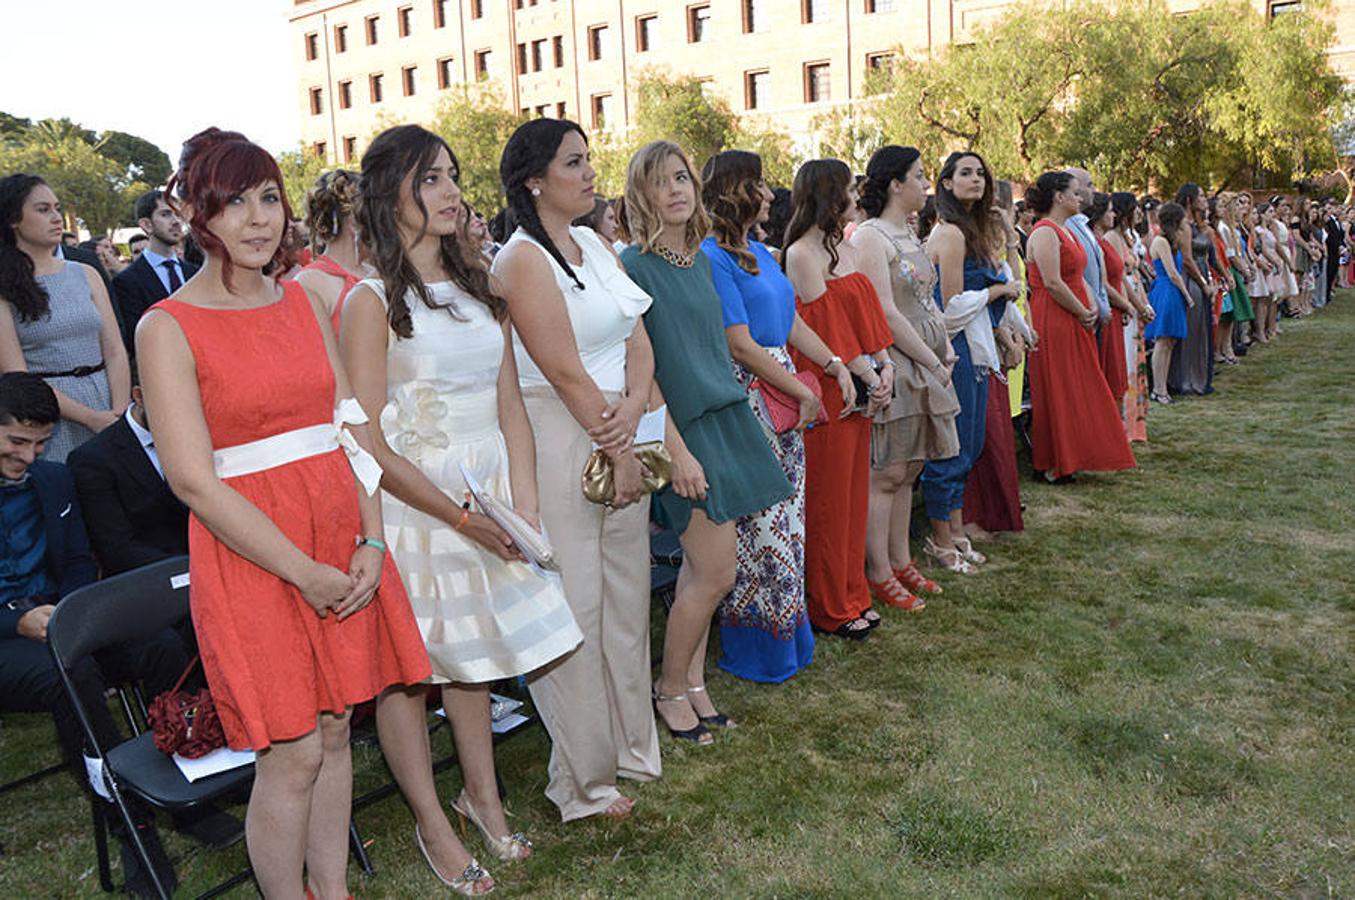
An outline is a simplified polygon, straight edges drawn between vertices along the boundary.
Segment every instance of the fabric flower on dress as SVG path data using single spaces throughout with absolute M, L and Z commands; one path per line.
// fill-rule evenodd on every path
M 425 449 L 446 450 L 451 441 L 441 422 L 447 414 L 447 405 L 430 386 L 400 385 L 381 413 L 381 426 L 389 445 L 398 453 L 408 458 L 418 457 Z

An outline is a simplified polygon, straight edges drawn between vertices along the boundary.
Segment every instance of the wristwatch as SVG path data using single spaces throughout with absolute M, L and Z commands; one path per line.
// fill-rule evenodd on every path
M 821 368 L 826 372 L 835 362 L 840 364 L 843 362 L 840 356 L 836 355 L 832 355 L 828 361 L 823 364 Z

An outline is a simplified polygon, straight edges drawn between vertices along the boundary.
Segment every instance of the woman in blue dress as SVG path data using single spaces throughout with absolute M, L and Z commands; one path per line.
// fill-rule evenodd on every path
M 1153 379 L 1151 399 L 1164 404 L 1172 402 L 1168 389 L 1168 374 L 1177 343 L 1188 335 L 1186 311 L 1194 303 L 1182 276 L 1182 253 L 1179 248 L 1183 239 L 1189 241 L 1189 231 L 1183 228 L 1185 209 L 1172 201 L 1163 205 L 1158 212 L 1160 232 L 1152 241 L 1148 252 L 1156 275 L 1149 293 L 1149 300 L 1155 315 L 1144 331 L 1145 340 L 1153 340 L 1152 369 Z

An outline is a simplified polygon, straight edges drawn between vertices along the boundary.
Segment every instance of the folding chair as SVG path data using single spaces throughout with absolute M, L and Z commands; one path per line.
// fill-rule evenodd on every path
M 83 658 L 107 646 L 151 635 L 171 626 L 188 614 L 188 557 L 177 557 L 136 569 L 78 589 L 60 600 L 48 624 L 48 645 L 69 698 L 92 749 L 103 763 L 106 785 L 136 851 L 162 899 L 169 898 L 137 830 L 127 799 L 128 794 L 160 810 L 190 809 L 251 782 L 255 773 L 252 764 L 189 783 L 172 760 L 155 748 L 150 730 L 113 747 L 100 746 L 69 672 Z M 96 798 L 93 816 L 101 886 L 110 893 L 113 889 L 107 849 L 107 813 Z M 202 896 L 213 896 L 253 876 L 247 868 Z

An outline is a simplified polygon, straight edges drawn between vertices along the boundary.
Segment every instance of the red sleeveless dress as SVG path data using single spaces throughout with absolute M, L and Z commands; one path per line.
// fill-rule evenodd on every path
M 332 614 L 321 620 L 295 587 L 232 551 L 192 515 L 189 521 L 191 611 L 207 678 L 231 748 L 262 750 L 273 742 L 298 738 L 314 730 L 319 712 L 338 712 L 373 697 L 388 685 L 418 683 L 430 676 L 430 664 L 399 575 L 387 555 L 380 587 L 370 605 L 341 622 Z M 305 427 L 333 422 L 336 403 L 335 379 L 311 303 L 301 286 L 287 282 L 280 302 L 254 309 L 208 309 L 168 298 L 153 306 L 175 318 L 193 352 L 202 407 L 214 450 L 234 446 Z M 346 572 L 361 528 L 356 479 L 343 449 L 336 450 L 223 481 L 268 516 L 303 553 Z
M 316 271 L 342 279 L 344 284 L 334 309 L 331 314 L 331 324 L 336 336 L 339 334 L 342 308 L 346 297 L 361 279 L 349 272 L 330 258 L 324 255 L 320 255 L 304 266 L 302 271 Z
M 1033 261 L 1028 273 L 1033 324 L 1039 336 L 1038 349 L 1030 355 L 1030 382 L 1032 405 L 1031 441 L 1033 467 L 1056 478 L 1082 471 L 1113 471 L 1135 467 L 1136 463 L 1124 431 L 1117 405 L 1103 376 L 1094 335 L 1053 299 Z M 1087 256 L 1075 237 L 1048 219 L 1039 221 L 1034 228 L 1050 228 L 1056 233 L 1060 246 L 1060 276 L 1085 308 L 1091 308 L 1083 276 Z
M 1122 402 L 1128 387 L 1128 376 L 1124 334 L 1123 313 L 1113 307 L 1109 319 L 1101 327 L 1099 343 L 1099 361 L 1108 386 L 1118 407 Z M 1123 295 L 1125 290 L 1125 266 L 1122 259 L 1110 243 L 1103 238 L 1099 238 L 1106 264 L 1106 277 L 1108 284 Z

